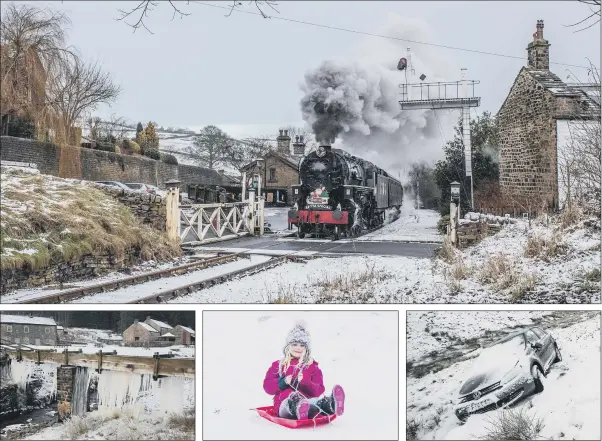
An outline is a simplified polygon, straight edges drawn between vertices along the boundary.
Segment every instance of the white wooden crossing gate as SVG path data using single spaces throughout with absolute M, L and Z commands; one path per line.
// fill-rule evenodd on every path
M 220 203 L 204 204 L 180 205 L 179 209 L 180 217 L 180 237 L 182 245 L 196 245 L 231 239 L 237 237 L 247 235 L 263 234 L 264 214 L 263 216 L 264 200 L 252 202 Z

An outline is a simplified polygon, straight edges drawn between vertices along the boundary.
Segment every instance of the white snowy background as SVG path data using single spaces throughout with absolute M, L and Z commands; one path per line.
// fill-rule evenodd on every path
M 543 379 L 544 389 L 540 394 L 530 396 L 516 404 L 516 408 L 525 408 L 529 416 L 541 419 L 544 425 L 538 439 L 595 440 L 600 439 L 600 414 L 601 410 L 600 391 L 600 312 L 530 311 L 417 311 L 408 313 L 407 327 L 408 333 L 408 362 L 414 363 L 426 360 L 444 363 L 443 358 L 450 353 L 451 341 L 456 349 L 462 346 L 461 342 L 473 338 L 481 338 L 491 331 L 505 332 L 520 325 L 529 326 L 537 322 L 556 339 L 563 357 L 562 361 L 553 365 L 547 377 Z M 440 366 L 420 378 L 407 376 L 407 419 L 417 418 L 422 427 L 416 438 L 428 440 L 457 440 L 484 439 L 491 420 L 499 411 L 470 416 L 465 425 L 461 425 L 454 414 L 452 401 L 473 367 L 480 349 L 464 350 L 465 361 L 446 363 L 446 367 L 435 372 Z
M 325 311 L 321 312 L 289 311 L 206 311 L 203 315 L 203 439 L 244 440 L 326 439 L 333 440 L 397 440 L 399 426 L 398 367 L 399 341 L 398 312 Z M 311 350 L 322 371 L 327 393 L 336 384 L 342 385 L 346 394 L 345 414 L 328 425 L 299 429 L 288 429 L 260 417 L 252 408 L 273 405 L 272 397 L 263 391 L 263 381 L 267 370 L 272 362 L 281 358 L 286 336 L 297 320 L 304 320 L 311 335 Z

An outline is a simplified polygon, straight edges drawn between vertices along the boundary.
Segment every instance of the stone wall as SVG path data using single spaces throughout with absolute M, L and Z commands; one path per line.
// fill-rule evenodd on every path
M 120 260 L 116 259 L 114 255 L 108 254 L 96 256 L 89 255 L 85 255 L 77 260 L 70 262 L 65 261 L 54 263 L 42 269 L 34 270 L 27 268 L 3 269 L 0 276 L 0 293 L 4 294 L 17 289 L 47 285 L 56 285 L 75 281 L 97 276 L 110 271 L 120 269 L 134 265 L 141 262 L 139 255 L 139 250 L 128 250 L 125 254 L 124 259 Z
M 73 394 L 76 370 L 77 366 L 59 366 L 57 369 L 57 396 L 59 415 L 59 421 L 63 420 L 71 414 L 71 408 L 73 400 Z
M 104 180 L 113 180 L 123 182 L 140 182 L 162 187 L 166 181 L 173 179 L 181 180 L 181 188 L 185 189 L 186 184 L 217 185 L 228 185 L 227 179 L 214 170 L 206 168 L 187 165 L 174 165 L 137 155 L 125 155 L 85 148 L 77 148 L 79 152 L 79 167 L 68 168 L 72 170 L 81 170 L 81 176 L 63 176 L 93 181 Z M 0 136 L 0 160 L 35 163 L 42 174 L 59 176 L 61 152 L 62 148 L 51 143 L 44 143 L 26 139 L 4 136 Z
M 557 202 L 556 155 L 556 101 L 554 96 L 537 83 L 527 70 L 523 69 L 517 78 L 498 116 L 500 144 L 500 187 L 503 195 L 522 203 L 526 201 L 535 204 L 544 201 L 551 206 Z
M 148 193 L 134 192 L 129 192 L 115 188 L 109 187 L 103 189 L 129 208 L 136 217 L 144 224 L 148 225 L 157 230 L 162 231 L 166 231 L 166 199 L 160 196 Z

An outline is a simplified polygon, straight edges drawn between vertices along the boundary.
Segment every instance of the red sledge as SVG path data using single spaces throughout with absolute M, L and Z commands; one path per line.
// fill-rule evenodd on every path
M 293 429 L 304 427 L 321 425 L 330 423 L 337 418 L 336 414 L 319 416 L 313 419 L 299 420 L 289 419 L 277 417 L 272 406 L 265 407 L 261 407 L 253 409 L 262 417 L 272 422 L 285 427 Z

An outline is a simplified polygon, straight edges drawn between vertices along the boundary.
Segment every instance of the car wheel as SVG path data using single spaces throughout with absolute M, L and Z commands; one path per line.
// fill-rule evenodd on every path
M 556 344 L 555 347 L 555 356 L 554 363 L 558 363 L 558 362 L 562 361 L 562 356 L 560 350 Z
M 535 387 L 535 393 L 539 393 L 543 391 L 544 388 L 542 380 L 543 374 L 541 370 L 538 365 L 533 365 L 531 369 L 531 373 Z

